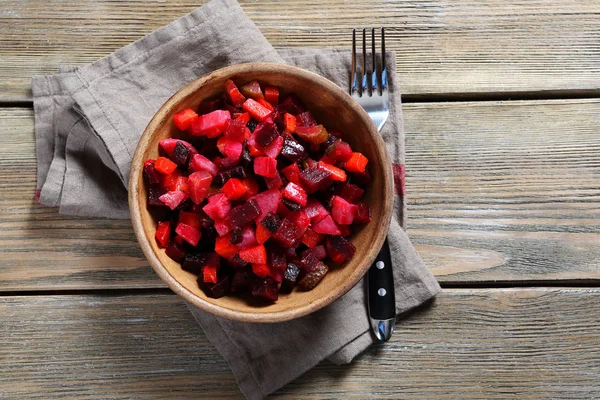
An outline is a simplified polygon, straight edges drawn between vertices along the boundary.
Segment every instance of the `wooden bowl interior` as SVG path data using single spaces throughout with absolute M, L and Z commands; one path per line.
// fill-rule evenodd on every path
M 132 220 L 142 248 L 153 267 L 172 289 L 194 305 L 220 316 L 232 319 L 254 322 L 276 322 L 292 319 L 319 309 L 344 294 L 360 280 L 374 259 L 385 237 L 391 216 L 392 204 L 392 183 L 390 162 L 382 140 L 366 113 L 348 96 L 334 84 L 315 75 L 299 69 L 269 64 L 248 64 L 224 69 L 194 81 L 181 90 L 162 107 L 151 122 L 142 137 L 133 161 L 130 182 Z M 361 152 L 370 160 L 368 166 L 373 178 L 366 191 L 365 201 L 370 204 L 372 212 L 372 222 L 355 230 L 351 239 L 358 250 L 352 260 L 342 267 L 332 268 L 322 281 L 311 291 L 294 290 L 291 294 L 283 294 L 275 304 L 266 305 L 256 304 L 245 299 L 229 296 L 218 299 L 208 298 L 198 286 L 195 275 L 183 270 L 179 264 L 170 259 L 154 240 L 156 222 L 147 207 L 146 190 L 142 180 L 142 165 L 144 160 L 157 157 L 160 139 L 182 136 L 171 122 L 173 114 L 187 107 L 196 108 L 201 101 L 212 97 L 222 92 L 224 83 L 229 77 L 237 83 L 243 83 L 256 79 L 262 84 L 267 83 L 297 94 L 319 121 L 327 127 L 340 130 L 353 149 Z

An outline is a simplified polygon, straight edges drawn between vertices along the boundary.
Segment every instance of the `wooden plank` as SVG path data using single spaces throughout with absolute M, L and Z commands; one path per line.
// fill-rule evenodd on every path
M 552 281 L 577 280 L 597 283 L 600 278 L 600 187 L 597 180 L 600 175 L 600 138 L 596 132 L 600 120 L 600 103 L 597 99 L 567 101 L 412 104 L 405 107 L 407 182 L 410 236 L 425 260 L 442 282 Z
M 463 398 L 484 399 L 513 397 L 526 398 L 592 398 L 600 396 L 600 315 L 596 312 L 600 290 L 492 289 L 488 290 L 446 290 L 429 306 L 402 320 L 390 343 L 373 347 L 351 364 L 337 367 L 325 362 L 277 392 L 272 398 L 326 399 L 331 398 Z M 60 296 L 0 297 L 0 396 L 8 398 L 48 399 L 66 396 L 74 398 L 206 398 L 217 399 L 242 398 L 227 365 L 208 341 L 180 299 L 173 295 L 102 296 Z
M 600 100 L 572 100 L 537 102 L 433 103 L 405 105 L 405 111 L 409 213 L 409 234 L 423 257 L 443 284 L 550 281 L 555 282 L 584 281 L 592 285 L 600 281 L 600 189 L 598 185 L 600 142 L 596 129 L 600 122 Z M 63 216 L 34 202 L 35 166 L 32 112 L 24 109 L 0 109 L 0 128 L 4 145 L 0 150 L 0 291 L 163 286 L 139 251 L 129 222 L 83 219 Z
M 404 93 L 414 95 L 466 93 L 546 91 L 588 91 L 598 93 L 600 77 L 599 48 L 600 26 L 597 22 L 600 3 L 556 0 L 496 0 L 483 2 L 418 0 L 409 2 L 368 0 L 358 2 L 309 0 L 241 1 L 243 9 L 275 47 L 350 47 L 350 29 L 367 25 L 388 27 L 387 47 L 398 52 L 397 64 Z M 36 0 L 21 2 L 0 0 L 0 102 L 30 99 L 30 77 L 35 74 L 54 74 L 59 64 L 79 65 L 91 62 L 127 44 L 193 10 L 205 1 L 153 2 L 134 0 L 124 2 L 85 0 L 76 2 Z

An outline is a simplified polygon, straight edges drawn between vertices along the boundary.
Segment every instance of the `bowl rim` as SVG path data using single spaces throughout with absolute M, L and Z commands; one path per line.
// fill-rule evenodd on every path
M 135 151 L 130 169 L 128 188 L 128 196 L 130 215 L 137 240 L 147 260 L 159 276 L 173 291 L 195 307 L 219 317 L 242 322 L 267 323 L 284 322 L 304 316 L 321 309 L 341 297 L 358 284 L 374 261 L 387 235 L 392 215 L 394 201 L 392 167 L 388 151 L 381 135 L 366 112 L 349 94 L 336 84 L 319 75 L 301 68 L 283 64 L 257 62 L 238 64 L 222 68 L 199 77 L 185 85 L 171 96 L 156 112 L 141 135 Z M 373 239 L 373 245 L 366 253 L 363 267 L 355 269 L 344 283 L 335 294 L 324 296 L 295 309 L 272 312 L 263 312 L 257 313 L 234 310 L 210 303 L 198 297 L 175 279 L 157 257 L 145 233 L 142 222 L 142 215 L 137 188 L 140 184 L 143 160 L 141 159 L 151 137 L 151 132 L 155 131 L 163 118 L 160 111 L 173 108 L 179 100 L 192 94 L 209 80 L 246 74 L 245 73 L 275 72 L 314 81 L 327 90 L 336 92 L 348 108 L 368 123 L 370 134 L 378 151 L 382 156 L 382 164 L 389 167 L 382 170 L 383 185 L 381 191 L 386 200 L 381 211 L 383 224 Z

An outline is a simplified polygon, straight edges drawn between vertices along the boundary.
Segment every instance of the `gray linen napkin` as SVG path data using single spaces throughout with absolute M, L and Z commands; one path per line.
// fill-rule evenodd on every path
M 62 67 L 58 75 L 33 77 L 32 84 L 34 102 L 39 202 L 46 205 L 59 206 L 61 213 L 84 216 L 128 218 L 126 187 L 131 159 L 140 135 L 155 112 L 176 90 L 197 77 L 224 66 L 243 62 L 266 61 L 291 64 L 313 71 L 345 87 L 350 64 L 349 54 L 345 51 L 306 49 L 275 51 L 234 0 L 213 0 L 191 13 L 141 39 L 90 65 L 78 68 Z M 230 365 L 242 392 L 250 399 L 259 399 L 283 386 L 326 358 L 335 363 L 348 363 L 373 342 L 366 313 L 364 281 L 344 296 L 323 310 L 293 321 L 279 324 L 252 324 L 235 322 L 215 317 L 191 306 L 190 310 L 207 335 Z M 404 139 L 400 95 L 395 73 L 394 56 L 391 52 L 387 57 L 392 105 L 390 117 L 382 132 L 394 165 L 396 189 L 395 210 L 389 234 L 394 267 L 397 312 L 402 313 L 423 303 L 440 291 L 439 285 L 416 252 L 405 232 L 404 161 Z

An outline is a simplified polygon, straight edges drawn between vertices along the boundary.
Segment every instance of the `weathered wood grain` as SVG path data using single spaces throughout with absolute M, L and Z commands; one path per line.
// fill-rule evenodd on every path
M 600 396 L 600 315 L 594 311 L 600 299 L 600 290 L 497 289 L 493 290 L 445 290 L 430 307 L 419 311 L 403 320 L 389 343 L 371 348 L 351 364 L 339 367 L 324 363 L 277 392 L 272 398 L 324 399 L 329 398 L 475 398 L 482 399 L 516 397 L 523 398 L 592 398 Z M 0 396 L 8 398 L 50 399 L 68 396 L 74 398 L 242 398 L 225 362 L 205 337 L 180 299 L 173 295 L 93 296 L 61 296 L 0 297 Z
M 592 285 L 600 280 L 600 139 L 596 128 L 600 122 L 600 100 L 573 100 L 569 101 L 410 104 L 405 106 L 409 234 L 423 257 L 443 284 L 468 282 L 551 281 L 558 282 L 585 281 Z M 139 251 L 129 222 L 83 219 L 62 216 L 34 203 L 35 165 L 32 114 L 29 109 L 0 109 L 0 130 L 3 141 L 0 154 L 0 291 L 121 287 L 154 287 L 162 285 Z
M 398 0 L 390 1 L 364 0 L 359 2 L 307 0 L 241 1 L 244 10 L 275 47 L 350 47 L 350 29 L 357 27 L 384 26 L 388 27 L 388 48 L 398 51 L 397 64 L 404 93 L 416 95 L 464 93 L 547 91 L 588 91 L 598 93 L 600 79 L 600 26 L 597 22 L 600 4 L 596 2 L 553 0 L 528 1 L 522 0 L 495 0 L 486 2 L 421 0 L 407 2 Z M 33 0 L 27 2 L 0 0 L 0 101 L 26 100 L 30 98 L 30 77 L 35 74 L 54 73 L 59 64 L 79 65 L 91 62 L 127 44 L 191 11 L 204 2 L 187 0 L 172 2 L 133 0 L 125 2 L 86 0 L 76 2 Z
M 407 182 L 410 236 L 422 255 L 440 279 L 444 282 L 533 280 L 560 281 L 566 279 L 598 282 L 600 277 L 600 139 L 597 128 L 600 121 L 600 100 L 577 100 L 569 101 L 411 104 L 405 108 Z

